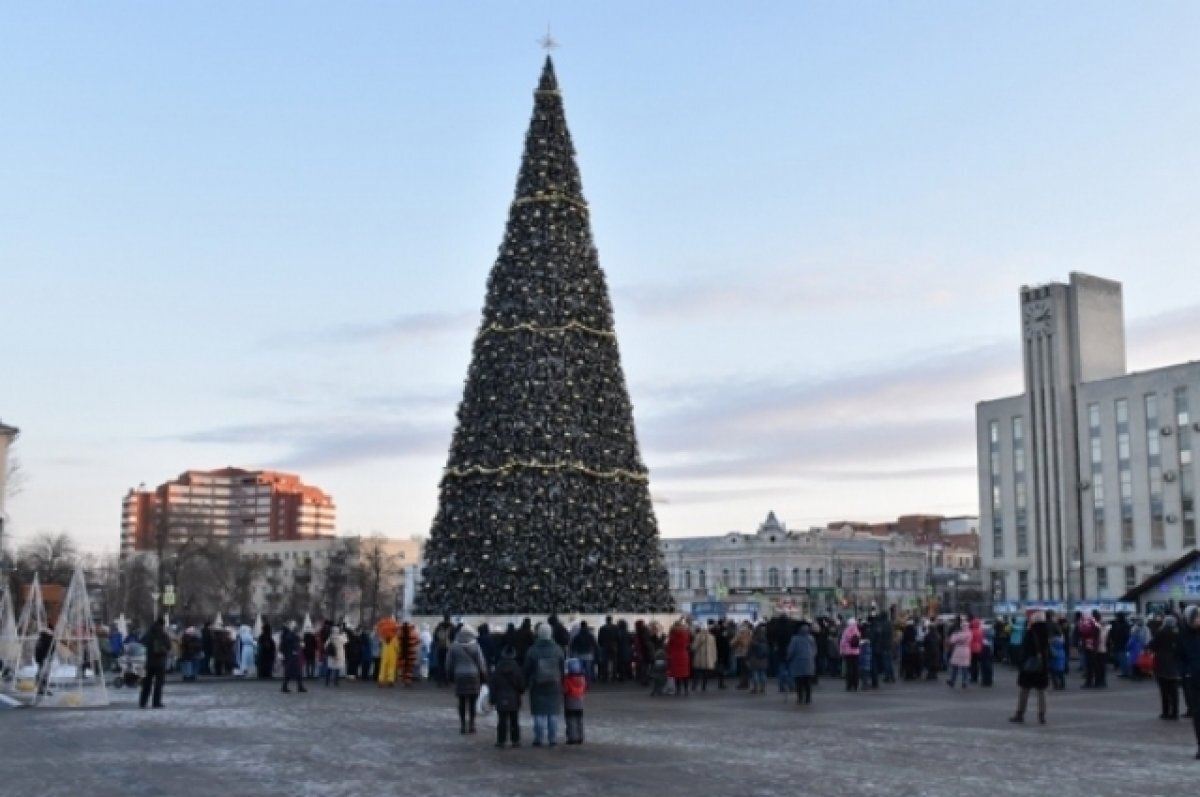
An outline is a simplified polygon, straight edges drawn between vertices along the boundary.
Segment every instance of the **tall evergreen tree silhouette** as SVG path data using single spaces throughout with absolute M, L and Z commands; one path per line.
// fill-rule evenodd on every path
M 440 492 L 439 506 L 425 553 L 426 564 L 417 609 L 421 613 L 663 612 L 674 609 L 649 492 L 648 474 L 638 449 L 630 400 L 622 371 L 607 285 L 600 267 L 552 59 L 547 57 L 538 87 L 504 239 L 488 280 L 487 295 Z

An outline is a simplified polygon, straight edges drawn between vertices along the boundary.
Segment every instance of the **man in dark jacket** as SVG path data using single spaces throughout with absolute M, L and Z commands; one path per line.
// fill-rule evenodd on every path
M 281 691 L 286 693 L 290 692 L 289 687 L 290 682 L 294 679 L 298 687 L 297 691 L 302 693 L 307 691 L 303 683 L 303 676 L 301 660 L 301 640 L 296 631 L 296 625 L 295 621 L 289 621 L 284 627 L 280 642 L 280 653 L 283 659 L 284 671 L 284 681 Z
M 489 682 L 489 702 L 497 709 L 498 718 L 496 747 L 503 747 L 511 738 L 511 747 L 520 747 L 519 713 L 521 706 L 521 697 L 525 690 L 525 680 L 521 665 L 517 662 L 516 649 L 507 645 L 502 651 L 500 660 Z
M 530 618 L 526 617 L 516 631 L 514 648 L 516 652 L 516 657 L 518 662 L 523 662 L 529 650 L 534 643 L 535 639 Z
M 1191 606 L 1184 613 L 1184 631 L 1179 638 L 1178 649 L 1180 666 L 1193 697 L 1193 705 L 1191 711 L 1194 732 L 1197 744 L 1196 758 L 1200 760 L 1200 706 L 1196 705 L 1196 699 L 1200 697 L 1200 607 Z
M 1108 637 L 1107 652 L 1108 659 L 1113 660 L 1119 669 L 1130 638 L 1131 627 L 1124 612 L 1117 614 L 1110 628 Z
M 206 622 L 203 626 L 201 632 L 202 653 L 203 659 L 201 667 L 201 674 L 206 675 L 213 675 L 212 661 L 214 654 L 214 642 L 212 629 L 210 623 Z
M 167 663 L 171 649 L 171 641 L 165 629 L 165 619 L 159 616 L 155 621 L 143 639 L 143 644 L 146 650 L 146 671 L 142 684 L 139 700 L 139 707 L 145 709 L 153 691 L 153 708 L 163 708 L 162 695 Z
M 50 657 L 54 636 L 52 623 L 40 630 L 35 647 L 34 655 L 37 668 L 36 682 L 38 694 L 48 696 L 53 694 L 49 689 L 50 667 Z
M 432 669 L 436 671 L 438 685 L 444 687 L 450 686 L 450 676 L 446 671 L 445 663 L 447 655 L 455 634 L 455 626 L 448 613 L 443 615 L 443 619 L 435 628 L 433 634 L 433 661 L 434 665 Z
M 613 621 L 612 616 L 607 616 L 603 625 L 597 631 L 597 657 L 596 661 L 599 681 L 604 684 L 614 679 L 617 655 L 617 628 Z
M 730 664 L 731 648 L 731 641 L 725 626 L 725 621 L 721 620 L 710 628 L 715 641 L 716 651 L 716 660 L 718 684 L 718 689 L 726 689 L 725 677 Z

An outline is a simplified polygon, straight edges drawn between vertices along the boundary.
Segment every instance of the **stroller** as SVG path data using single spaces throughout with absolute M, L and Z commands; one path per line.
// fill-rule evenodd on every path
M 122 655 L 117 659 L 113 677 L 110 683 L 113 688 L 131 687 L 136 688 L 145 674 L 146 658 L 145 647 L 135 641 L 126 644 Z

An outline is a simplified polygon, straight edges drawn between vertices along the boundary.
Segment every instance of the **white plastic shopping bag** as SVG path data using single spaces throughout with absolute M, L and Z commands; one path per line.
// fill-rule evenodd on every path
M 485 683 L 482 687 L 477 700 L 476 709 L 476 715 L 485 716 L 491 713 L 492 709 L 489 698 L 489 688 Z

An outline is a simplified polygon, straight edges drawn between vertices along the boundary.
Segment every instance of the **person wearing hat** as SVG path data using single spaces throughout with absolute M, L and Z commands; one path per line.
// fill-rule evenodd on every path
M 460 720 L 460 730 L 462 734 L 475 733 L 476 705 L 482 685 L 488 674 L 487 666 L 473 628 L 464 624 L 459 630 L 454 641 L 448 649 L 444 665 L 448 676 L 453 682 L 458 704 L 458 713 Z
M 1031 690 L 1036 690 L 1038 703 L 1038 720 L 1041 725 L 1046 723 L 1046 699 L 1045 692 L 1049 685 L 1050 651 L 1048 626 L 1045 614 L 1039 611 L 1030 615 L 1029 626 L 1023 634 L 1019 659 L 1018 687 L 1019 691 L 1017 711 L 1008 721 L 1016 723 L 1023 723 Z
M 152 694 L 152 707 L 163 708 L 162 696 L 167 662 L 171 649 L 171 641 L 166 631 L 164 618 L 160 616 L 156 619 L 142 641 L 146 650 L 146 665 L 139 698 L 139 707 L 145 709 Z
M 788 671 L 793 678 L 798 704 L 811 704 L 811 686 L 816 673 L 816 643 L 810 632 L 810 624 L 806 621 L 801 621 L 798 625 L 796 632 L 791 638 L 787 652 L 787 661 Z
M 496 746 L 502 748 L 509 742 L 513 748 L 520 746 L 519 715 L 522 697 L 526 687 L 523 671 L 516 659 L 516 649 L 511 645 L 506 645 L 502 650 L 498 664 L 489 681 L 489 701 L 497 710 L 497 737 Z
M 301 651 L 302 643 L 297 631 L 297 625 L 295 621 L 289 621 L 284 626 L 279 647 L 284 666 L 284 682 L 280 692 L 289 693 L 289 684 L 294 679 L 297 685 L 297 691 L 302 693 L 307 691 L 303 683 L 303 671 L 301 659 Z
M 1164 618 L 1162 626 L 1152 639 L 1148 648 L 1154 653 L 1154 675 L 1160 691 L 1161 712 L 1158 718 L 1166 720 L 1179 720 L 1179 684 L 1181 679 L 1180 664 L 1178 618 L 1172 614 Z
M 554 641 L 552 635 L 553 630 L 548 623 L 538 625 L 536 633 L 536 640 L 528 652 L 525 661 L 525 680 L 529 687 L 530 705 L 534 723 L 534 746 L 542 746 L 544 738 L 551 748 L 556 745 L 557 727 L 557 716 L 563 709 L 562 679 L 564 660 L 562 649 Z
M 566 675 L 563 682 L 564 710 L 566 733 L 566 744 L 571 745 L 581 745 L 584 741 L 584 728 L 583 721 L 584 697 L 589 686 L 585 673 L 585 665 L 579 658 L 571 658 L 566 661 Z

